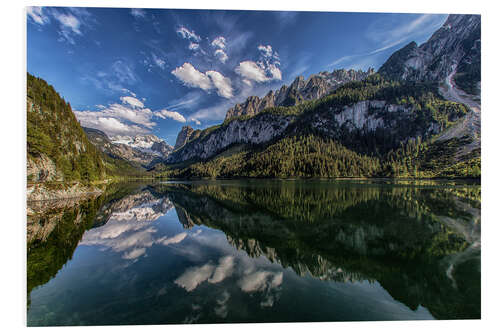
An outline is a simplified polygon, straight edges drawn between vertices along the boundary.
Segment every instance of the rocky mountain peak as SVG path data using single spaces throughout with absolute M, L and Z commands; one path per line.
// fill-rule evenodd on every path
M 332 72 L 324 71 L 310 76 L 307 80 L 302 76 L 297 76 L 289 86 L 284 85 L 278 90 L 274 91 L 269 91 L 264 97 L 250 96 L 242 103 L 237 104 L 227 111 L 225 121 L 240 116 L 252 116 L 257 114 L 266 108 L 277 106 L 292 106 L 304 101 L 316 99 L 320 98 L 330 93 L 342 84 L 356 80 L 362 80 L 375 71 L 372 68 L 367 71 L 362 71 L 339 69 Z
M 187 125 L 188 126 L 183 126 L 181 130 L 178 134 L 174 148 L 174 150 L 175 150 L 183 146 L 188 141 L 192 134 L 193 134 L 194 130 L 193 128 Z
M 468 77 L 467 81 L 480 81 L 480 65 L 481 19 L 479 15 L 449 15 L 445 23 L 430 37 L 428 41 L 419 46 L 414 41 L 394 53 L 379 69 L 379 73 L 391 79 L 397 80 L 434 81 L 442 81 L 455 70 L 460 75 Z

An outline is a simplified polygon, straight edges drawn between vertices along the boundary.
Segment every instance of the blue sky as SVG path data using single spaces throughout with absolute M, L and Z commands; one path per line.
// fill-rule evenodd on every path
M 298 75 L 308 76 L 321 71 L 342 68 L 366 69 L 370 67 L 377 69 L 396 50 L 412 41 L 422 43 L 445 22 L 447 15 L 314 12 L 233 11 L 100 8 L 27 7 L 27 71 L 49 82 L 71 105 L 82 125 L 101 129 L 109 135 L 127 135 L 153 133 L 173 145 L 178 132 L 183 125 L 201 128 L 220 123 L 223 119 L 228 108 L 252 95 L 262 96 L 270 90 L 289 83 Z

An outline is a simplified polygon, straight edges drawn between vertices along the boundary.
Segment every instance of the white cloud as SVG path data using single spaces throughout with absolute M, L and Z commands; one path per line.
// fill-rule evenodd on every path
M 273 80 L 282 80 L 282 74 L 279 68 L 275 65 L 274 64 L 270 64 L 268 68 L 268 69 L 271 74 Z
M 179 28 L 178 28 L 176 32 L 178 33 L 178 35 L 185 39 L 187 39 L 192 40 L 196 42 L 200 42 L 201 41 L 201 37 L 197 35 L 194 31 L 188 29 L 182 26 Z
M 133 65 L 129 64 L 122 60 L 117 60 L 112 64 L 111 68 L 113 76 L 120 82 L 124 83 L 128 83 L 128 84 L 137 82 L 138 80 L 136 75 L 133 69 Z
M 165 69 L 166 65 L 166 61 L 157 56 L 156 54 L 152 53 L 152 57 L 153 61 L 156 65 L 162 69 Z
M 165 109 L 155 112 L 155 116 L 159 117 L 163 119 L 168 118 L 170 118 L 176 121 L 184 123 L 186 122 L 186 118 L 185 120 L 184 116 L 177 112 L 173 111 L 169 111 Z
M 224 63 L 228 60 L 228 56 L 227 55 L 223 50 L 219 49 L 217 49 L 216 51 L 215 49 L 214 55 L 217 59 L 223 63 Z
M 265 82 L 271 80 L 266 75 L 265 70 L 256 63 L 252 61 L 243 61 L 236 67 L 235 72 L 242 77 L 253 81 L 260 82 Z
M 263 46 L 265 45 L 259 45 L 258 48 L 259 51 L 261 51 L 264 57 L 268 57 L 269 58 L 273 56 L 273 51 L 271 45 Z
M 223 76 L 223 75 L 216 71 L 207 71 L 206 74 L 212 81 L 213 85 L 216 87 L 218 95 L 225 98 L 229 98 L 233 97 L 233 89 L 231 85 L 231 80 L 228 78 Z
M 157 124 L 151 119 L 157 115 L 148 108 L 144 107 L 144 102 L 135 97 L 129 96 L 121 96 L 120 100 L 122 104 L 116 103 L 109 104 L 108 106 L 100 106 L 98 111 L 93 111 L 87 110 L 83 111 L 73 110 L 74 114 L 83 126 L 98 129 L 103 131 L 110 136 L 123 135 L 127 135 L 146 134 L 151 132 L 151 129 Z
M 98 129 L 105 132 L 108 136 L 121 135 L 127 135 L 146 134 L 150 132 L 150 130 L 140 126 L 132 124 L 126 124 L 118 119 L 116 118 L 106 117 L 102 116 L 100 112 L 96 111 L 74 111 L 75 115 L 80 122 L 82 126 Z
M 197 119 L 193 117 L 190 117 L 189 120 L 190 121 L 194 122 L 196 125 L 201 125 L 201 122 Z
M 187 86 L 196 87 L 200 88 L 206 91 L 212 89 L 213 87 L 212 83 L 209 77 L 203 73 L 197 70 L 189 63 L 185 63 L 180 67 L 178 67 L 171 72 L 175 76 L 180 80 Z
M 141 101 L 134 97 L 129 96 L 125 96 L 123 97 L 119 97 L 123 104 L 124 103 L 128 104 L 134 107 L 143 108 L 144 106 L 144 105 Z
M 41 7 L 32 6 L 26 8 L 27 13 L 28 17 L 32 19 L 35 23 L 42 25 L 46 24 L 46 23 L 50 22 L 50 20 L 48 16 L 43 13 L 43 8 Z
M 211 43 L 212 46 L 221 49 L 225 49 L 226 45 L 226 39 L 222 36 L 218 36 L 220 37 L 215 38 Z
M 198 43 L 190 42 L 189 46 L 188 47 L 189 49 L 195 51 L 193 50 L 197 50 L 199 49 L 199 45 Z
M 131 15 L 137 18 L 144 18 L 146 14 L 144 10 L 142 9 L 135 8 L 131 9 Z
M 206 91 L 208 91 L 215 88 L 219 96 L 226 98 L 231 98 L 233 95 L 233 90 L 231 84 L 231 80 L 216 71 L 208 71 L 205 73 L 200 72 L 189 63 L 185 63 L 180 67 L 178 67 L 171 72 L 175 76 L 187 86 L 200 88 Z
M 62 30 L 66 29 L 70 29 L 73 33 L 80 35 L 82 34 L 80 30 L 80 26 L 81 24 L 79 20 L 74 16 L 71 14 L 63 14 L 56 12 L 55 11 L 54 17 L 60 22 Z

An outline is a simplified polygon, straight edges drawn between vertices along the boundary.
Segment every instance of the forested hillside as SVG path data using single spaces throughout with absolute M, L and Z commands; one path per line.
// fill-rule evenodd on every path
M 69 181 L 88 182 L 106 178 L 105 166 L 100 154 L 94 146 L 88 141 L 87 137 L 72 111 L 71 105 L 62 98 L 47 82 L 28 73 L 27 78 L 27 141 L 28 181 Z
M 393 81 L 375 74 L 362 81 L 348 83 L 324 98 L 288 107 L 275 107 L 262 110 L 258 115 L 236 117 L 220 125 L 202 131 L 171 156 L 181 156 L 190 149 L 194 150 L 198 145 L 202 147 L 214 147 L 208 144 L 211 136 L 227 138 L 227 130 L 233 122 L 240 122 L 240 126 L 254 122 L 269 122 L 268 117 L 275 119 L 286 119 L 289 123 L 284 131 L 273 140 L 259 144 L 237 140 L 207 159 L 191 160 L 156 168 L 160 175 L 179 177 L 359 177 L 480 177 L 480 152 L 476 151 L 458 157 L 460 147 L 468 143 L 468 138 L 440 141 L 436 140 L 439 133 L 462 120 L 469 110 L 462 104 L 444 100 L 439 94 L 437 84 Z M 258 136 L 260 128 L 256 127 L 255 132 Z

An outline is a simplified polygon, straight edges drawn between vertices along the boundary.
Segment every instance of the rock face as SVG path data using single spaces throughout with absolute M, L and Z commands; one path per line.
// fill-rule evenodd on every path
M 283 85 L 279 90 L 274 91 L 270 91 L 263 97 L 251 96 L 244 102 L 236 105 L 227 111 L 225 121 L 229 120 L 235 117 L 248 115 L 253 116 L 265 109 L 276 106 L 292 106 L 304 101 L 316 99 L 320 98 L 330 93 L 342 84 L 352 81 L 362 80 L 374 72 L 371 68 L 367 72 L 351 70 L 340 69 L 332 72 L 323 72 L 310 76 L 306 81 L 303 76 L 297 77 L 290 86 Z
M 227 123 L 200 139 L 193 139 L 180 149 L 173 152 L 167 159 L 167 163 L 177 163 L 192 160 L 202 160 L 210 158 L 234 144 L 262 144 L 292 132 L 300 131 L 301 127 L 308 126 L 328 137 L 337 138 L 340 129 L 343 128 L 350 132 L 357 130 L 372 132 L 380 128 L 396 133 L 400 130 L 401 124 L 414 121 L 415 114 L 410 107 L 388 103 L 382 100 L 369 100 L 356 103 L 338 108 L 330 108 L 328 112 L 313 115 L 305 124 L 303 119 L 297 120 L 297 116 L 284 116 L 269 114 L 264 114 L 244 120 L 235 119 Z M 424 137 L 440 132 L 440 128 L 436 123 L 414 135 Z
M 392 55 L 379 70 L 379 73 L 395 80 L 419 80 L 442 81 L 456 68 L 460 68 L 462 72 L 480 71 L 481 22 L 480 15 L 450 15 L 441 28 L 437 30 L 427 42 L 419 46 L 413 41 Z
M 277 106 L 292 106 L 304 101 L 318 99 L 330 93 L 346 82 L 364 79 L 374 71 L 337 70 L 333 72 L 322 72 L 312 76 L 306 80 L 300 75 L 288 86 L 283 86 L 277 91 L 271 91 L 263 97 L 250 96 L 244 103 L 238 104 L 228 110 L 224 123 L 219 127 L 202 136 L 196 135 L 199 131 L 188 134 L 185 128 L 178 136 L 179 146 L 175 152 L 169 156 L 166 163 L 175 163 L 192 160 L 204 160 L 212 157 L 233 144 L 261 144 L 291 133 L 300 132 L 300 128 L 306 126 L 340 142 L 353 131 L 369 133 L 381 129 L 402 141 L 419 136 L 425 138 L 443 130 L 442 125 L 433 122 L 422 128 L 417 124 L 410 130 L 408 125 L 416 121 L 417 114 L 408 107 L 389 103 L 383 100 L 365 100 L 349 105 L 342 105 L 328 111 L 315 114 L 308 118 L 301 118 L 299 124 L 296 116 L 281 116 L 274 113 L 261 113 L 266 108 Z M 436 31 L 428 41 L 420 46 L 413 42 L 393 54 L 379 70 L 381 75 L 397 80 L 445 82 L 454 78 L 458 86 L 457 78 L 462 74 L 467 78 L 480 78 L 475 71 L 480 70 L 480 15 L 450 15 L 443 27 Z M 447 85 L 454 89 L 453 82 Z
M 183 126 L 177 137 L 176 142 L 174 148 L 174 150 L 176 150 L 181 147 L 184 146 L 191 136 L 193 134 L 194 130 L 189 126 Z
M 55 184 L 49 187 L 42 183 L 38 183 L 34 184 L 28 184 L 27 191 L 27 201 L 30 202 L 34 201 L 57 200 L 77 199 L 82 198 L 89 196 L 93 196 L 101 194 L 102 190 L 94 186 L 88 186 L 77 183 L 75 184 Z
M 121 137 L 117 138 L 113 141 L 103 132 L 99 130 L 90 128 L 84 128 L 84 130 L 91 143 L 104 153 L 113 158 L 123 159 L 143 167 L 148 167 L 158 162 L 162 161 L 169 155 L 173 148 L 167 144 L 162 140 L 153 135 L 130 137 Z
M 61 173 L 57 168 L 53 160 L 52 160 L 42 153 L 42 154 L 27 159 L 27 175 L 30 180 L 34 182 L 54 181 L 62 181 L 63 177 Z
M 217 129 L 202 138 L 190 141 L 180 149 L 173 152 L 167 159 L 167 163 L 175 163 L 195 159 L 206 159 L 216 154 L 231 145 L 236 143 L 253 144 L 259 144 L 267 142 L 283 133 L 290 123 L 292 117 L 284 117 L 267 114 L 265 114 L 257 118 L 251 118 L 247 120 L 233 120 L 228 124 Z

